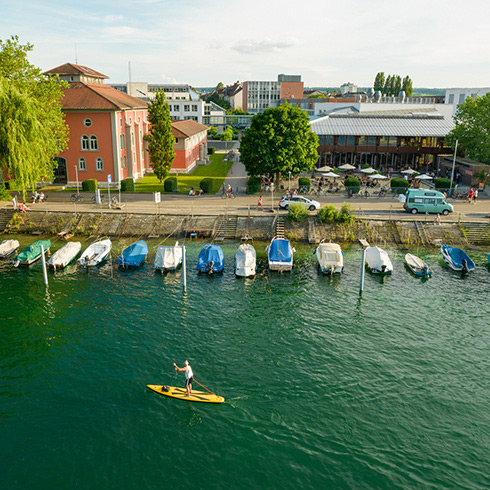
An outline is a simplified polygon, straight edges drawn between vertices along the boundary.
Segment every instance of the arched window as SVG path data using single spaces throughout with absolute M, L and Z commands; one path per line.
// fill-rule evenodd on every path
M 98 150 L 98 141 L 96 136 L 95 135 L 91 135 L 90 138 L 90 150 L 94 151 Z
M 82 157 L 83 158 L 79 158 L 78 162 L 79 166 L 79 170 L 82 171 L 86 171 L 86 162 L 84 158 Z
M 87 135 L 82 135 L 81 138 L 81 150 L 84 151 L 88 151 L 90 150 L 89 139 Z
M 103 166 L 103 162 L 102 158 L 98 157 L 100 158 L 96 158 L 96 171 L 102 171 L 104 170 Z

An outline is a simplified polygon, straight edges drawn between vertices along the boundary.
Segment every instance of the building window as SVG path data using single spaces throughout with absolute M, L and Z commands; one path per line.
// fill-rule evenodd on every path
M 131 137 L 132 145 L 134 146 L 135 143 L 134 138 L 134 134 L 135 133 L 131 132 Z
M 178 143 L 178 139 L 176 136 L 175 141 L 175 143 Z
M 132 123 L 132 119 L 130 116 L 129 121 L 129 125 L 133 124 Z
M 347 136 L 346 139 L 346 145 L 349 146 L 354 146 L 355 144 L 355 137 L 353 136 Z
M 96 136 L 95 135 L 91 135 L 90 138 L 90 150 L 93 151 L 97 151 L 98 149 L 98 141 Z
M 83 158 L 79 158 L 78 162 L 79 170 L 82 171 L 86 171 L 86 162 L 84 158 L 82 157 Z
M 84 126 L 88 128 L 92 126 L 92 120 L 89 118 L 85 118 L 83 122 Z
M 459 104 L 464 104 L 466 98 L 466 94 L 462 93 L 464 94 L 460 94 L 459 99 Z
M 125 138 L 124 134 L 120 134 L 120 141 L 121 149 L 125 149 Z
M 449 97 L 448 103 L 450 104 L 454 104 L 454 94 L 450 94 Z
M 192 111 L 197 112 L 198 108 L 198 106 L 196 105 L 192 105 Z
M 89 142 L 89 140 L 88 136 L 84 135 L 82 135 L 81 138 L 81 150 L 84 151 L 89 151 L 90 147 Z
M 387 146 L 388 144 L 388 137 L 382 136 L 381 138 L 380 136 L 379 145 L 382 146 Z
M 120 127 L 122 127 L 123 121 L 122 123 L 122 118 L 120 118 Z
M 98 157 L 97 159 L 96 157 L 96 171 L 102 171 L 104 170 L 103 166 L 103 162 L 102 158 Z
M 126 168 L 127 166 L 127 158 L 125 154 L 124 157 L 124 161 L 123 168 Z
M 184 110 L 185 112 L 189 112 L 190 110 L 190 106 L 188 105 L 184 105 Z
M 338 136 L 337 145 L 341 146 L 345 146 L 346 144 L 346 136 Z
M 174 111 L 178 112 L 180 110 L 179 105 L 174 105 Z

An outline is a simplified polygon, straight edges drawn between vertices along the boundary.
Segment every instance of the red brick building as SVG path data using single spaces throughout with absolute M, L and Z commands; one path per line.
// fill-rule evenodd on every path
M 208 127 L 193 120 L 174 120 L 172 123 L 172 132 L 175 139 L 174 148 L 176 155 L 170 172 L 179 173 L 189 173 L 199 164 L 204 164 L 208 162 L 207 147 L 207 133 Z

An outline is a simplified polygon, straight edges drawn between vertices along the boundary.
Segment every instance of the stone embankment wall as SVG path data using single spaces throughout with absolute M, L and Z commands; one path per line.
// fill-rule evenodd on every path
M 60 233 L 99 237 L 169 237 L 180 238 L 191 235 L 204 238 L 211 238 L 217 235 L 220 217 L 216 216 L 191 217 L 187 216 L 113 213 L 81 213 L 76 215 L 65 212 L 31 212 L 23 215 L 16 213 L 11 220 L 6 231 L 11 233 L 48 234 L 54 235 Z M 313 215 L 308 220 L 298 223 L 284 221 L 284 233 L 286 237 L 295 242 L 317 243 L 323 240 L 342 243 L 355 241 L 362 238 L 373 244 L 384 245 L 384 244 L 436 246 L 442 243 L 457 245 L 472 243 L 484 244 L 490 242 L 490 236 L 472 240 L 467 227 L 458 223 L 448 223 L 436 226 L 432 222 L 359 219 L 352 225 L 340 224 L 320 224 Z M 235 237 L 239 239 L 247 235 L 257 240 L 270 240 L 276 233 L 277 220 L 281 218 L 271 214 L 266 216 L 236 217 L 236 228 Z

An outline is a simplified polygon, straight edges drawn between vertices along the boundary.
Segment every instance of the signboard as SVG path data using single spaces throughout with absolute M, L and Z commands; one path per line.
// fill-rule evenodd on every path
M 107 181 L 110 185 L 111 181 L 111 179 L 112 177 L 110 173 L 107 177 Z
M 159 192 L 154 192 L 154 202 L 157 204 L 161 202 L 161 193 Z
M 96 189 L 95 192 L 96 205 L 97 204 L 101 204 L 100 191 L 100 189 Z

